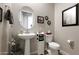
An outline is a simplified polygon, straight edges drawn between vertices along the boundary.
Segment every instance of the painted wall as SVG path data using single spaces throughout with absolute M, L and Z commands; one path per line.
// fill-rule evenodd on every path
M 26 32 L 26 29 L 25 29 L 20 25 L 19 20 L 19 14 L 20 10 L 23 6 L 27 6 L 33 9 L 34 15 L 34 25 L 32 29 L 31 28 L 30 32 L 35 32 L 35 33 L 40 31 L 40 27 L 41 29 L 41 31 L 46 32 L 50 29 L 52 33 L 53 31 L 53 27 L 54 13 L 54 4 L 49 3 L 51 4 L 45 3 L 25 3 L 27 4 L 22 3 L 24 4 L 20 3 L 21 4 L 15 3 L 17 4 L 13 3 L 15 4 L 11 4 L 11 10 L 13 14 L 14 21 L 13 30 L 14 35 L 18 33 L 20 33 L 21 30 L 25 30 Z M 50 19 L 52 23 L 51 26 L 48 27 L 46 20 L 44 24 L 38 24 L 37 21 L 37 16 L 48 16 L 49 17 L 49 21 Z M 31 48 L 32 50 L 30 51 L 34 52 L 36 50 L 37 46 L 36 47 L 37 42 L 36 44 L 36 39 L 32 39 L 34 40 L 31 40 Z
M 20 25 L 19 20 L 19 13 L 20 9 L 24 6 L 28 6 L 32 8 L 34 11 L 34 27 L 29 31 L 32 32 L 37 32 L 41 30 L 39 30 L 41 27 L 42 30 L 41 31 L 47 32 L 49 29 L 49 28 L 51 28 L 50 30 L 53 32 L 53 27 L 54 13 L 54 4 L 40 4 L 42 3 L 38 4 L 40 3 L 36 4 L 32 4 L 28 3 L 24 4 L 10 4 L 6 3 L 4 4 L 0 4 L 0 7 L 2 7 L 4 11 L 3 10 L 3 15 L 5 11 L 5 5 L 8 5 L 10 10 L 11 10 L 11 11 L 13 15 L 14 20 L 14 24 L 13 24 L 11 29 L 10 26 L 7 21 L 4 20 L 4 14 L 3 17 L 3 22 L 0 23 L 0 54 L 6 54 L 8 51 L 8 44 L 9 34 L 12 34 L 8 32 L 10 32 L 10 29 L 14 35 L 15 35 L 21 31 L 22 30 L 26 30 Z M 47 27 L 49 26 L 46 24 L 46 20 L 44 24 L 37 24 L 37 16 L 48 16 L 49 17 L 49 21 L 50 19 L 52 23 L 50 27 Z M 36 40 L 32 40 L 34 41 L 31 41 L 31 45 L 34 45 L 32 47 L 32 51 L 34 51 L 36 47 L 35 48 L 36 44 L 36 42 L 35 44 Z
M 61 49 L 70 54 L 79 54 L 78 50 L 79 52 L 79 45 L 78 47 L 79 43 L 79 38 L 78 40 L 79 36 L 79 26 L 72 26 L 66 27 L 62 27 L 62 10 L 63 10 L 75 4 L 72 4 L 68 3 L 70 4 L 66 3 L 68 4 L 65 3 L 61 4 L 63 3 L 59 4 L 55 4 L 55 8 L 54 9 L 54 4 L 40 4 L 42 3 L 38 4 L 31 4 L 27 3 L 25 4 L 11 4 L 11 7 L 10 7 L 13 14 L 14 22 L 14 24 L 12 30 L 13 33 L 16 34 L 20 32 L 20 30 L 24 29 L 25 31 L 25 29 L 20 26 L 18 14 L 21 7 L 23 6 L 27 6 L 31 7 L 34 11 L 35 16 L 34 17 L 35 21 L 34 25 L 35 24 L 33 28 L 31 28 L 33 29 L 29 31 L 34 32 L 40 31 L 39 28 L 41 27 L 44 32 L 48 31 L 49 28 L 46 23 L 41 25 L 36 23 L 37 21 L 36 20 L 38 15 L 43 16 L 49 16 L 49 18 L 52 22 L 52 25 L 50 26 L 52 33 L 54 29 L 54 34 L 55 36 L 54 37 L 55 41 L 59 43 L 61 45 Z M 6 42 L 5 38 L 2 39 L 2 35 L 3 35 L 2 33 L 3 31 L 1 30 L 5 28 L 3 28 L 3 23 L 4 22 L 0 23 L 0 52 L 3 51 L 7 52 L 5 51 L 8 49 L 1 50 L 5 47 L 1 48 L 2 46 L 6 46 L 7 42 L 6 44 L 7 40 Z M 75 44 L 75 45 L 74 49 L 72 49 L 70 48 L 68 42 L 67 44 L 67 40 L 74 40 Z M 36 43 L 34 44 L 35 41 L 34 40 L 30 42 L 34 42 L 30 44 L 32 45 L 33 43 L 33 50 L 35 50 L 34 47 L 35 49 L 34 45 L 35 47 Z M 3 5 L 4 4 L 0 4 L 0 6 L 4 8 Z M 3 36 L 3 38 L 4 37 L 6 36 Z M 5 41 L 5 44 L 4 42 Z
M 14 23 L 12 30 L 13 33 L 15 34 L 19 33 L 22 29 L 25 30 L 25 29 L 20 26 L 18 14 L 19 14 L 19 11 L 22 6 L 27 6 L 31 7 L 34 11 L 34 16 L 35 14 L 34 18 L 35 22 L 34 24 L 35 24 L 33 28 L 31 28 L 33 29 L 29 31 L 34 32 L 41 31 L 39 29 L 41 26 L 42 30 L 42 31 L 47 32 L 49 28 L 46 23 L 46 22 L 45 20 L 45 24 L 41 24 L 41 25 L 36 23 L 37 17 L 38 15 L 43 16 L 49 16 L 49 18 L 52 22 L 52 26 L 51 24 L 50 28 L 53 33 L 53 29 L 54 31 L 54 37 L 55 41 L 59 43 L 61 45 L 61 49 L 70 54 L 79 54 L 78 50 L 79 52 L 79 45 L 78 47 L 79 43 L 78 44 L 79 40 L 78 37 L 79 39 L 79 27 L 78 29 L 79 26 L 72 26 L 66 27 L 62 27 L 62 10 L 63 10 L 75 4 L 72 4 L 68 3 L 70 4 L 66 3 L 68 4 L 65 3 L 61 4 L 63 3 L 59 4 L 54 4 L 56 5 L 52 4 L 41 4 L 43 3 L 37 4 L 31 4 L 27 3 L 25 4 L 11 4 L 11 8 L 10 6 L 12 12 L 13 13 Z M 2 35 L 4 35 L 2 33 L 2 29 L 5 29 L 3 27 L 3 23 L 0 23 L 0 43 L 1 41 L 0 46 L 0 51 L 5 51 L 6 53 L 7 49 L 1 50 L 5 47 L 1 48 L 2 46 L 6 46 L 7 42 L 6 44 L 7 40 L 6 42 L 5 38 L 2 39 Z M 68 42 L 67 44 L 67 40 L 74 40 L 75 44 L 75 45 L 74 49 L 72 49 L 70 48 Z M 34 45 L 35 40 L 34 40 L 30 42 L 34 42 L 32 43 L 30 44 L 33 45 L 33 52 L 35 49 L 36 42 Z M 3 4 L 0 4 L 1 7 L 3 7 Z M 10 5 L 10 3 L 9 5 L 8 3 L 9 7 Z M 6 36 L 3 36 L 3 38 L 4 37 Z M 5 44 L 4 42 L 5 41 Z M 4 44 L 1 44 L 2 43 Z
M 70 54 L 79 54 L 79 26 L 72 26 L 66 27 L 62 27 L 62 10 L 63 10 L 70 7 L 74 5 L 75 4 L 72 4 L 68 3 L 70 4 L 66 3 L 62 3 L 64 4 L 55 4 L 55 16 L 54 19 L 55 25 L 54 29 L 55 27 L 54 31 L 54 35 L 55 35 L 54 39 L 61 45 L 61 49 Z M 67 40 L 74 40 L 75 44 L 74 49 L 72 49 L 70 48 L 68 42 L 67 44 Z
M 54 13 L 54 4 L 50 4 L 42 3 L 44 4 L 40 3 L 37 4 L 33 3 L 20 4 L 22 3 L 18 4 L 12 4 L 11 7 L 14 19 L 14 29 L 13 27 L 14 31 L 13 29 L 14 33 L 17 33 L 21 31 L 19 30 L 25 30 L 21 25 L 20 27 L 19 18 L 19 14 L 20 10 L 23 6 L 27 6 L 33 9 L 34 15 L 34 25 L 32 29 L 31 28 L 30 32 L 36 32 L 40 31 L 39 27 L 40 28 L 41 26 L 42 30 L 41 31 L 47 32 L 49 29 L 49 28 L 51 28 L 50 30 L 53 32 L 53 27 Z M 50 27 L 47 27 L 49 26 L 46 24 L 46 20 L 44 24 L 37 24 L 37 16 L 48 16 L 49 17 L 49 21 L 50 19 L 52 23 Z

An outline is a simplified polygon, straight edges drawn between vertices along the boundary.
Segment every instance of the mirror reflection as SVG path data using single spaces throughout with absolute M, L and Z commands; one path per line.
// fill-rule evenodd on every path
M 33 13 L 31 8 L 25 6 L 25 7 L 22 8 L 20 12 L 20 20 L 19 18 L 20 22 L 20 23 L 22 26 L 23 27 L 26 29 L 31 29 L 33 24 Z M 30 10 L 29 11 L 29 9 L 30 9 Z

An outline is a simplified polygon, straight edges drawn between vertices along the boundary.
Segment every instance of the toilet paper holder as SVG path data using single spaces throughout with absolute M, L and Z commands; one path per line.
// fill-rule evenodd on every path
M 74 49 L 74 40 L 67 40 L 68 43 L 71 49 Z

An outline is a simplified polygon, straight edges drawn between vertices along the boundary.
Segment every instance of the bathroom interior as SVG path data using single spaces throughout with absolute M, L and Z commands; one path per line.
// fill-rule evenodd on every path
M 0 3 L 0 55 L 79 55 L 79 27 L 78 29 L 79 25 L 79 21 L 78 17 L 79 12 L 78 8 L 79 10 L 79 4 L 77 3 Z

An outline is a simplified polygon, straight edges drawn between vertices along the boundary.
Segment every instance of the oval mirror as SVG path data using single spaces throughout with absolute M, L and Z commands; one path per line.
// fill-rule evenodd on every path
M 33 26 L 33 10 L 29 7 L 25 6 L 21 8 L 19 16 L 20 15 L 20 17 L 19 18 L 21 19 L 19 19 L 20 23 L 22 26 L 23 27 L 26 29 L 31 29 Z

